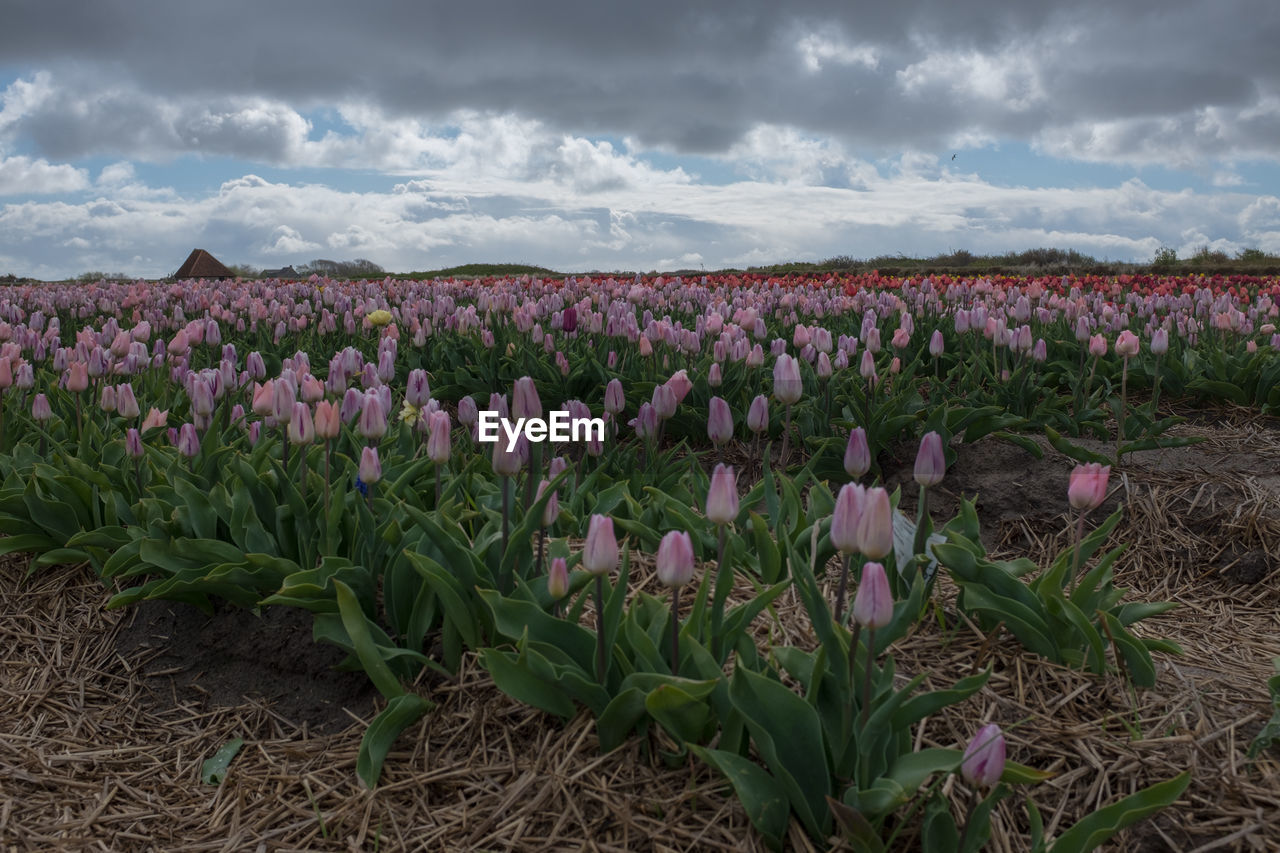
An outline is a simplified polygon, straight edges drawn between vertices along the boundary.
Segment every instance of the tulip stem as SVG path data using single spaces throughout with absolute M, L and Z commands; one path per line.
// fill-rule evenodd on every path
M 288 474 L 289 458 L 289 447 L 288 426 L 287 421 L 281 424 L 282 448 L 282 465 L 284 469 L 286 478 Z
M 836 593 L 836 599 L 834 611 L 834 617 L 837 624 L 841 623 L 845 605 L 852 558 L 851 554 L 845 554 L 843 560 L 841 573 Z
M 597 574 L 595 580 L 596 613 L 597 629 L 597 679 L 603 686 L 605 681 L 605 659 L 604 620 L 604 605 L 603 574 Z
M 781 471 L 785 472 L 789 447 L 789 442 L 791 423 L 791 405 L 787 404 L 785 408 L 783 442 L 779 457 L 779 466 Z
M 1071 582 L 1067 593 L 1068 597 L 1072 596 L 1078 579 L 1081 561 L 1081 548 L 1083 533 L 1083 529 L 1086 511 L 1081 509 L 1075 529 L 1074 541 L 1074 555 Z
M 931 519 L 929 513 L 929 487 L 921 485 L 919 494 L 916 530 L 913 545 L 913 555 L 924 555 L 927 549 L 929 529 L 931 525 Z M 923 565 L 920 569 L 922 574 L 925 570 Z
M 672 588 L 672 624 L 671 647 L 671 668 L 673 677 L 678 676 L 679 662 L 679 586 Z
M 1153 388 L 1152 409 L 1152 420 L 1158 420 L 1158 406 L 1161 381 L 1161 374 L 1160 369 L 1163 355 L 1157 355 L 1156 360 L 1154 384 Z
M 439 509 L 442 493 L 441 470 L 441 465 L 437 464 L 435 474 L 435 507 Z
M 326 440 L 324 447 L 324 485 L 325 489 L 324 494 L 324 522 L 327 526 L 330 512 L 330 505 L 331 499 L 330 492 L 331 488 L 330 483 L 331 448 L 330 441 Z
M 543 553 L 546 534 L 546 525 L 539 527 L 539 535 L 536 556 L 536 560 L 534 577 L 539 577 L 542 573 Z
M 1121 460 L 1121 447 L 1125 437 L 1125 415 L 1127 404 L 1127 369 L 1129 360 L 1127 356 L 1122 359 L 1122 382 L 1120 404 L 1116 419 L 1118 423 L 1116 445 L 1116 463 L 1119 464 Z
M 509 536 L 509 521 L 511 493 L 511 480 L 510 476 L 503 476 L 502 481 L 502 546 L 501 553 L 504 560 L 507 552 Z M 500 578 L 500 590 L 504 595 L 508 591 L 505 576 Z
M 308 477 L 307 454 L 305 448 L 300 451 L 300 476 L 299 480 L 301 497 L 305 501 L 307 494 L 307 481 Z
M 866 664 L 864 669 L 863 700 L 863 705 L 861 713 L 861 728 L 865 730 L 869 720 L 872 689 L 872 672 L 874 667 L 875 651 L 875 628 L 872 624 L 868 629 L 868 638 Z
M 721 523 L 718 527 L 718 545 L 717 572 L 711 614 L 711 636 L 712 654 L 717 662 L 721 661 L 723 639 L 721 635 L 723 620 L 723 609 L 732 585 L 732 573 L 725 561 L 726 539 L 726 527 Z

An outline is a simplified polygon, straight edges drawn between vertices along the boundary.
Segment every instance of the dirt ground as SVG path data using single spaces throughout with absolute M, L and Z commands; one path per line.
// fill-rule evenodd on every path
M 724 782 L 700 764 L 664 765 L 656 735 L 601 756 L 585 714 L 565 725 L 507 699 L 470 660 L 455 682 L 417 686 L 439 706 L 396 743 L 377 791 L 362 790 L 353 773 L 360 738 L 379 701 L 360 674 L 332 672 L 336 651 L 310 643 L 309 615 L 291 611 L 219 612 L 213 620 L 188 607 L 158 601 L 121 613 L 101 610 L 107 596 L 85 567 L 64 567 L 25 580 L 17 559 L 0 570 L 0 850 L 763 850 Z M 1280 649 L 1280 430 L 1274 422 L 1229 412 L 1177 428 L 1206 440 L 1193 447 L 1135 454 L 1113 472 L 1110 504 L 1127 507 L 1114 541 L 1130 543 L 1116 574 L 1132 600 L 1175 600 L 1177 610 L 1142 623 L 1140 631 L 1180 642 L 1184 656 L 1157 655 L 1158 687 L 1130 694 L 1118 677 L 1095 678 L 1026 655 L 1011 637 L 927 624 L 893 648 L 903 677 L 926 670 L 936 687 L 993 664 L 992 680 L 974 699 L 924 722 L 920 746 L 962 746 L 981 723 L 999 721 L 1009 736 L 1010 758 L 1055 772 L 1052 780 L 1029 790 L 1051 831 L 1060 832 L 1090 810 L 1189 768 L 1192 784 L 1176 806 L 1126 832 L 1105 849 L 1132 851 L 1280 850 L 1280 765 L 1276 750 L 1250 764 L 1244 750 L 1271 714 L 1265 685 Z M 976 496 L 987 547 L 1001 556 L 1043 560 L 1067 545 L 1066 484 L 1073 462 L 1049 450 L 1041 460 L 1006 442 L 986 440 L 965 446 L 931 501 L 936 521 L 950 517 L 959 495 Z M 1000 804 L 990 850 L 1015 851 L 1025 847 L 1026 811 L 1017 795 Z M 234 736 L 246 741 L 221 786 L 202 785 L 199 765 Z M 812 643 L 799 602 L 784 596 L 773 632 L 797 643 Z M 911 448 L 887 466 L 889 484 L 903 484 L 903 509 L 915 507 Z M 796 850 L 815 849 L 794 824 L 789 843 Z M 954 593 L 944 577 L 936 591 L 945 605 Z

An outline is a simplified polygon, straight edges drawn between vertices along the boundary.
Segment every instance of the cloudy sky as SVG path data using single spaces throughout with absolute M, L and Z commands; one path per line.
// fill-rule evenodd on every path
M 1280 250 L 1280 8 L 1271 0 L 1046 4 L 1014 0 L 915 3 L 542 0 L 458 3 L 332 0 L 178 3 L 168 0 L 3 0 L 0 33 L 0 271 L 53 279 L 95 270 L 153 276 L 170 274 L 196 245 L 226 262 L 264 266 L 363 257 L 399 272 L 471 262 L 528 262 L 568 271 L 714 268 L 833 256 L 926 255 L 961 248 L 984 253 L 1051 245 L 1118 260 L 1149 260 L 1158 247 Z

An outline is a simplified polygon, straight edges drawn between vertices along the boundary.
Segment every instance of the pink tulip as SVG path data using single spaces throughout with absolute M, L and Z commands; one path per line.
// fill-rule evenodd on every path
M 517 419 L 533 417 L 537 418 L 542 416 L 542 407 L 534 380 L 527 375 L 516 380 L 513 390 L 511 408 L 513 417 Z
M 287 429 L 288 438 L 290 442 L 296 445 L 310 444 L 314 441 L 316 433 L 310 407 L 305 403 L 298 400 L 294 405 Z
M 130 383 L 124 383 L 116 386 L 116 411 L 122 417 L 129 419 L 138 417 L 140 413 L 140 408 Z
M 914 477 L 917 483 L 923 487 L 931 487 L 940 483 L 945 474 L 945 457 L 940 434 L 935 431 L 931 431 L 922 438 L 914 468 Z
M 929 350 L 931 357 L 937 358 L 943 355 L 945 346 L 944 338 L 940 330 L 934 330 L 931 336 Z
M 198 454 L 200 449 L 199 442 L 199 438 L 195 426 L 190 423 L 183 423 L 179 431 L 177 446 L 179 453 L 185 457 L 192 458 Z
M 340 413 L 337 404 L 326 400 L 322 400 L 316 404 L 314 419 L 315 434 L 318 438 L 324 441 L 332 440 L 339 435 L 341 426 Z
M 41 423 L 49 421 L 52 417 L 51 405 L 47 397 L 44 393 L 37 393 L 34 397 L 32 405 L 32 415 L 33 419 Z
M 128 428 L 126 435 L 126 451 L 131 458 L 138 459 L 144 455 L 144 449 L 138 429 L 134 428 Z
M 1089 511 L 1099 506 L 1105 499 L 1111 467 L 1096 463 L 1086 463 L 1075 467 L 1070 475 L 1068 493 L 1070 505 L 1077 510 Z
M 168 417 L 168 410 L 162 410 L 152 407 L 144 419 L 140 429 L 144 433 L 153 428 L 162 428 L 166 426 Z
M 974 737 L 964 751 L 960 770 L 963 778 L 971 784 L 980 787 L 992 787 L 999 781 L 1004 771 L 1006 760 L 1006 743 L 999 725 L 992 723 L 981 728 Z
M 689 583 L 694 573 L 695 563 L 691 536 L 686 531 L 671 531 L 664 536 L 659 545 L 655 559 L 657 576 L 660 582 L 669 587 L 678 587 Z
M 844 468 L 851 478 L 856 480 L 861 478 L 869 471 L 871 464 L 870 453 L 866 431 L 863 427 L 857 427 L 851 430 L 844 458 Z
M 382 475 L 382 468 L 376 446 L 364 446 L 362 451 L 358 474 L 360 481 L 368 485 L 374 484 L 380 480 Z
M 774 396 L 785 406 L 793 405 L 800 400 L 803 392 L 803 387 L 798 360 L 784 353 L 778 356 L 774 368 Z
M 888 492 L 883 488 L 878 487 L 867 490 L 859 521 L 857 538 L 860 552 L 873 560 L 881 560 L 891 553 L 893 546 L 892 508 Z
M 843 486 L 838 494 L 832 517 L 830 532 L 831 542 L 841 554 L 848 555 L 860 550 L 859 528 L 867 491 L 860 485 L 850 483 Z
M 427 425 L 429 432 L 426 450 L 427 455 L 435 464 L 443 464 L 447 462 L 451 453 L 451 428 L 449 416 L 443 411 L 434 411 L 427 417 Z
M 494 444 L 491 460 L 492 469 L 497 476 L 515 477 L 523 466 L 523 464 L 519 447 L 508 450 L 508 442 L 500 437 Z
M 893 600 L 885 568 L 880 562 L 868 562 L 863 567 L 861 578 L 852 608 L 852 614 L 855 621 L 864 627 L 875 629 L 883 628 L 891 622 L 893 617 Z
M 383 407 L 381 397 L 375 392 L 365 393 L 358 429 L 359 434 L 367 440 L 374 441 L 382 438 L 387 433 L 387 417 Z
M 1108 345 L 1105 337 L 1100 334 L 1095 334 L 1090 338 L 1088 347 L 1090 355 L 1095 357 L 1100 357 L 1106 354 Z
M 668 380 L 666 384 L 673 392 L 677 406 L 682 402 L 691 390 L 693 386 L 693 382 L 689 379 L 686 370 L 682 369 L 675 372 Z
M 604 397 L 604 407 L 605 411 L 616 416 L 624 410 L 625 404 L 623 385 L 619 379 L 615 378 L 610 381 L 606 387 Z
M 764 395 L 758 395 L 753 400 L 748 412 L 747 423 L 749 429 L 753 432 L 758 434 L 767 430 L 769 425 L 768 400 Z
M 115 387 L 110 385 L 103 385 L 99 403 L 101 410 L 107 413 L 112 413 L 116 411 L 117 404 Z
M 252 411 L 261 417 L 271 416 L 274 411 L 274 380 L 269 380 L 264 384 L 255 383 L 252 398 Z
M 1126 329 L 1121 332 L 1117 338 L 1115 345 L 1115 353 L 1123 358 L 1135 356 L 1139 352 L 1140 346 L 1140 341 L 1134 333 Z
M 706 516 L 713 524 L 724 525 L 732 523 L 737 517 L 739 510 L 739 500 L 733 467 L 718 463 L 713 471 L 708 492 L 706 508 Z
M 478 407 L 474 399 L 469 396 L 465 396 L 458 402 L 458 418 L 461 425 L 468 427 L 472 427 L 476 425 L 478 421 Z
M 726 401 L 720 397 L 712 397 L 709 404 L 709 412 L 707 424 L 708 437 L 714 445 L 718 446 L 732 438 L 734 429 L 732 414 Z
M 551 526 L 559 516 L 559 511 L 558 492 L 553 490 L 545 505 L 541 524 L 545 527 Z M 544 479 L 540 481 L 537 491 L 535 500 L 541 500 L 548 488 L 550 484 L 549 480 Z
M 612 517 L 596 514 L 591 517 L 582 558 L 582 565 L 585 571 L 595 575 L 601 575 L 611 571 L 617 567 L 619 555 L 618 546 L 614 533 Z
M 675 392 L 669 385 L 661 385 L 654 388 L 651 404 L 655 414 L 659 420 L 666 420 L 674 416 L 678 403 Z
M 87 365 L 85 362 L 77 361 L 70 364 L 69 375 L 66 386 L 68 391 L 75 393 L 79 393 L 85 391 L 88 387 L 89 379 Z
M 548 574 L 547 587 L 548 593 L 554 601 L 564 598 L 569 593 L 570 583 L 566 558 L 556 557 L 551 560 Z
M 1168 331 L 1162 327 L 1157 329 L 1153 332 L 1150 347 L 1151 352 L 1160 357 L 1168 352 Z

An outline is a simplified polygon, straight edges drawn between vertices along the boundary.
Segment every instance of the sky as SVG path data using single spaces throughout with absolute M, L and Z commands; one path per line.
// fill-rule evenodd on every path
M 447 4 L 422 0 L 176 3 L 169 0 L 0 0 L 0 272 L 54 280 L 94 270 L 152 277 L 172 274 L 195 246 L 225 262 L 262 267 L 364 257 L 398 273 L 475 262 L 525 262 L 564 271 L 711 269 L 833 257 L 924 256 L 962 249 L 981 254 L 1054 246 L 1113 260 L 1148 261 L 1159 248 L 1280 251 L 1280 6 L 1273 1 L 1038 3 L 1014 0 L 906 2 L 514 0 Z

